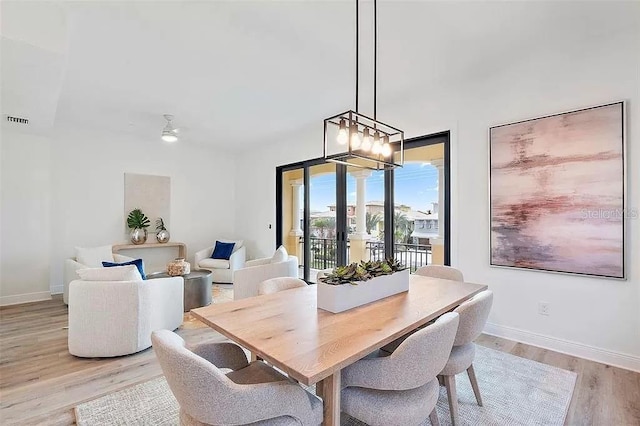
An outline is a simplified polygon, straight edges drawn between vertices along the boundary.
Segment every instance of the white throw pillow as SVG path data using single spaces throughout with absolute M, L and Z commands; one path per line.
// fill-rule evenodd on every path
M 288 254 L 284 246 L 281 245 L 275 252 L 271 259 L 270 263 L 278 263 L 286 261 L 288 258 Z
M 143 281 L 138 269 L 135 265 L 128 265 L 126 266 L 106 267 L 79 269 L 77 272 L 81 279 L 87 281 Z
M 81 264 L 91 267 L 102 267 L 102 261 L 114 262 L 113 254 L 111 245 L 105 246 L 90 248 L 75 247 L 76 253 L 76 261 Z

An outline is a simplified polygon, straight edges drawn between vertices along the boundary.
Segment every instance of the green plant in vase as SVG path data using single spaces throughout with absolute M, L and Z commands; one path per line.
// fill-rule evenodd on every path
M 146 215 L 138 207 L 130 212 L 127 218 L 127 224 L 128 228 L 132 230 L 130 234 L 131 240 L 133 244 L 145 244 L 147 237 L 147 230 L 146 228 L 150 226 L 150 221 Z

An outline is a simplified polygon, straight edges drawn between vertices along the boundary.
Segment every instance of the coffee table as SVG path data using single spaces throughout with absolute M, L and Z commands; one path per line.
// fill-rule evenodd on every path
M 212 273 L 207 270 L 196 269 L 191 271 L 190 273 L 182 276 L 184 280 L 184 312 L 188 312 L 192 309 L 205 306 L 210 305 L 212 301 Z M 159 272 L 155 273 L 147 274 L 147 279 L 162 278 L 171 277 L 165 272 Z

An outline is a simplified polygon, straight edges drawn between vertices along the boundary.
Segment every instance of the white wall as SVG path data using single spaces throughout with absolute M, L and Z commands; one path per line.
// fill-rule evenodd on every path
M 88 247 L 126 242 L 124 210 L 124 173 L 133 173 L 169 176 L 171 180 L 171 205 L 169 229 L 172 241 L 185 242 L 190 260 L 196 251 L 214 243 L 216 238 L 234 236 L 234 189 L 231 181 L 234 175 L 235 157 L 215 149 L 189 143 L 186 139 L 174 144 L 163 143 L 155 132 L 147 137 L 106 129 L 94 130 L 72 126 L 57 126 L 53 137 L 51 185 L 52 200 L 51 209 L 51 264 L 51 287 L 61 286 L 63 259 L 74 256 L 74 246 Z M 176 256 L 178 252 L 169 250 L 161 254 L 156 249 L 152 251 L 122 253 L 128 255 L 148 258 L 157 266 Z
M 16 131 L 8 126 L 2 126 L 0 137 L 2 141 L 0 147 L 1 196 L 0 209 L 1 227 L 0 270 L 0 304 L 9 304 L 48 299 L 49 293 L 50 195 L 49 191 L 50 171 L 50 140 L 45 137 Z
M 0 149 L 2 202 L 0 212 L 2 234 L 0 256 L 0 305 L 47 299 L 50 293 L 62 293 L 62 270 L 64 258 L 74 256 L 74 246 L 88 247 L 126 242 L 124 210 L 124 172 L 171 176 L 171 240 L 186 243 L 190 259 L 197 250 L 212 244 L 218 238 L 234 236 L 234 188 L 231 183 L 234 176 L 235 155 L 183 141 L 172 145 L 163 143 L 157 134 L 144 137 L 114 129 L 88 129 L 73 125 L 57 124 L 48 137 L 16 132 L 3 125 Z M 122 253 L 143 257 L 150 268 L 157 270 L 178 253 L 171 249 Z
M 640 116 L 640 82 L 639 25 L 618 27 L 620 17 L 631 12 L 621 8 L 612 10 L 610 16 L 590 16 L 602 24 L 597 31 L 574 28 L 567 22 L 556 22 L 555 38 L 551 27 L 542 29 L 539 37 L 532 39 L 526 50 L 514 49 L 508 57 L 501 57 L 475 64 L 472 69 L 447 70 L 457 78 L 435 82 L 418 81 L 394 103 L 387 103 L 379 108 L 379 118 L 404 128 L 409 138 L 447 129 L 452 130 L 452 263 L 461 268 L 468 280 L 488 284 L 496 294 L 487 332 L 640 371 L 640 224 L 638 220 L 628 220 L 628 281 L 621 281 L 489 267 L 488 154 L 487 130 L 490 126 L 624 99 L 628 101 L 628 147 L 629 207 L 639 209 L 640 136 L 637 121 Z M 295 136 L 253 151 L 242 159 L 237 170 L 236 226 L 257 256 L 270 254 L 275 246 L 275 227 L 269 231 L 268 224 L 275 223 L 275 166 L 321 156 L 322 117 L 318 117 L 317 127 L 301 129 Z M 413 65 L 418 69 L 428 69 L 429 65 L 455 63 L 445 58 L 415 55 Z M 477 47 L 471 44 L 449 53 L 452 59 L 464 57 Z M 538 301 L 549 302 L 550 316 L 537 315 Z M 243 178 L 248 174 L 260 177 L 249 181 Z M 404 76 L 385 75 L 390 79 Z

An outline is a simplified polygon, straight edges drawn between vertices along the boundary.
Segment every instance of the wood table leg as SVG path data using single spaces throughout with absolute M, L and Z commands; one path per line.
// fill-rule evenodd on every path
M 324 419 L 323 426 L 340 426 L 340 405 L 341 375 L 341 371 L 336 371 L 334 374 L 322 380 L 322 389 L 324 409 Z
M 322 399 L 323 397 L 323 381 L 320 381 L 315 384 L 316 396 L 317 396 Z
M 257 355 L 253 352 L 250 352 L 250 362 L 252 362 L 258 360 L 258 359 Z

